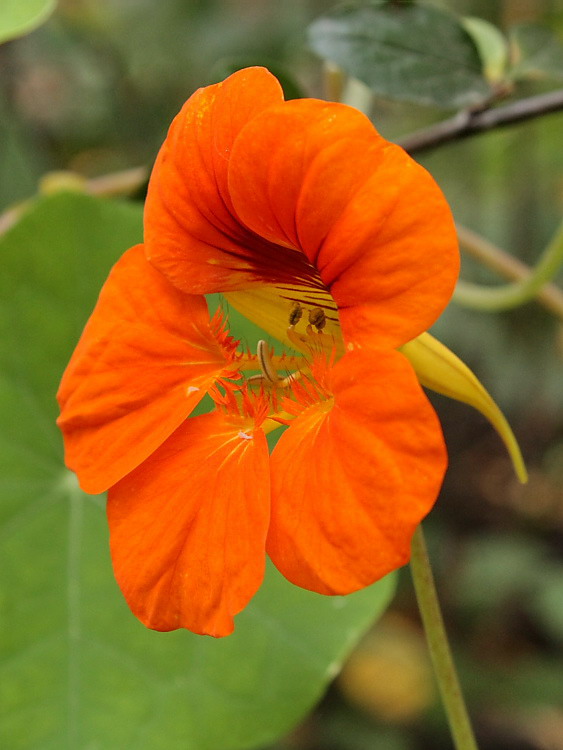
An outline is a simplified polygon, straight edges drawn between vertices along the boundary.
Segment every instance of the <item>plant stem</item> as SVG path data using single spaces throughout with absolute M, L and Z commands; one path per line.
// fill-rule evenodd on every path
M 141 188 L 148 178 L 148 169 L 142 166 L 89 179 L 72 172 L 61 172 L 47 173 L 40 182 L 39 194 L 49 194 L 62 190 L 77 190 L 91 195 L 112 197 L 114 196 L 127 195 Z M 7 209 L 0 217 L 0 237 L 21 219 L 33 204 L 33 197 Z
M 420 524 L 413 536 L 410 566 L 418 604 L 437 681 L 456 750 L 478 750 L 450 649 L 438 600 L 422 527 Z
M 419 153 L 451 141 L 457 140 L 489 130 L 514 124 L 543 115 L 563 110 L 563 90 L 559 89 L 548 93 L 518 100 L 507 105 L 481 110 L 463 110 L 452 117 L 401 139 L 398 143 L 410 154 Z
M 464 282 L 459 282 L 455 294 L 455 301 L 465 306 L 480 310 L 495 311 L 514 308 L 527 302 L 537 295 L 541 288 L 555 277 L 563 265 L 563 221 L 551 241 L 545 249 L 528 277 L 518 282 L 497 287 L 490 287 Z
M 498 247 L 485 238 L 469 229 L 458 224 L 457 231 L 460 244 L 463 250 L 498 274 L 512 281 L 522 281 L 529 278 L 532 274 L 532 269 L 524 263 Z M 549 310 L 559 317 L 563 318 L 563 291 L 553 283 L 546 283 L 536 294 L 536 301 L 541 302 L 545 308 Z

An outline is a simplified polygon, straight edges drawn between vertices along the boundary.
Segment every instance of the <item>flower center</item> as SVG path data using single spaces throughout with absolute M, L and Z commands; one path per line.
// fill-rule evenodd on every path
M 230 292 L 224 295 L 227 302 L 250 320 L 288 347 L 310 356 L 311 350 L 317 351 L 320 343 L 323 351 L 335 347 L 338 355 L 342 355 L 345 349 L 341 331 L 337 305 L 329 291 L 323 287 L 278 285 L 274 286 L 258 285 L 243 291 Z
M 238 423 L 243 419 L 261 423 L 265 420 L 264 429 L 269 431 L 289 422 L 305 409 L 314 404 L 330 408 L 332 397 L 326 386 L 326 374 L 337 356 L 338 342 L 333 335 L 327 333 L 327 314 L 322 307 L 306 305 L 295 299 L 285 310 L 285 333 L 283 337 L 299 353 L 275 355 L 272 347 L 264 339 L 258 340 L 256 354 L 237 352 L 234 357 L 240 376 L 249 371 L 258 371 L 237 382 L 230 379 L 218 381 L 211 393 L 216 405 Z

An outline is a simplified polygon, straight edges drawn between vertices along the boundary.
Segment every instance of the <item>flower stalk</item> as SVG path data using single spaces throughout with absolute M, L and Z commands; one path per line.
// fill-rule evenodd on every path
M 449 645 L 438 599 L 422 527 L 419 524 L 412 541 L 410 566 L 417 599 L 435 675 L 456 750 L 478 750 Z

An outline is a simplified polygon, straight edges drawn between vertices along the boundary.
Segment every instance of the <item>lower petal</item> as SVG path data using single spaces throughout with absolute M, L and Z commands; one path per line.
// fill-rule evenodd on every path
M 62 411 L 58 421 L 65 440 L 65 458 L 68 466 L 77 473 L 82 488 L 89 493 L 103 492 L 144 460 L 170 435 L 193 410 L 208 388 L 229 364 L 229 346 L 224 349 L 211 327 L 205 297 L 181 293 L 145 260 L 142 246 L 137 246 L 126 252 L 113 269 L 101 292 L 99 300 L 64 374 L 57 396 Z
M 281 437 L 272 455 L 272 516 L 266 551 L 285 578 L 301 587 L 325 594 L 346 594 L 366 586 L 409 561 L 411 534 L 436 501 L 447 463 L 446 451 L 438 419 L 422 390 L 410 365 L 400 353 L 393 351 L 354 351 L 345 355 L 328 374 L 326 386 L 334 398 L 309 407 L 301 413 Z
M 234 628 L 233 616 L 244 608 L 260 585 L 264 574 L 266 533 L 269 519 L 269 481 L 267 444 L 262 430 L 239 430 L 216 412 L 189 419 L 149 459 L 110 490 L 108 500 L 111 550 L 115 576 L 133 613 L 149 628 L 165 631 L 181 628 L 218 637 L 228 635 Z

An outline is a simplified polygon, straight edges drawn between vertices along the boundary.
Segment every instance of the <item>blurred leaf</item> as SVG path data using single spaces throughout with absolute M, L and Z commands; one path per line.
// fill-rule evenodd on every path
M 57 0 L 3 0 L 0 4 L 0 43 L 22 36 L 32 31 L 43 23 L 55 9 Z
M 235 635 L 219 640 L 178 632 L 164 634 L 146 630 L 129 612 L 111 574 L 103 498 L 83 496 L 73 475 L 63 467 L 61 440 L 54 422 L 57 412 L 54 394 L 63 369 L 110 266 L 124 249 L 141 238 L 141 207 L 101 200 L 78 193 L 61 193 L 40 199 L 25 217 L 0 240 L 2 271 L 0 278 L 0 521 L 2 530 L 0 600 L 2 636 L 0 643 L 0 747 L 15 750 L 77 748 L 134 748 L 138 750 L 230 750 L 260 746 L 287 730 L 316 701 L 352 646 L 385 607 L 394 589 L 394 576 L 350 597 L 324 597 L 293 587 L 270 568 L 266 582 L 250 606 L 238 617 Z
M 9 109 L 6 97 L 0 97 L 0 169 L 5 178 L 0 180 L 0 211 L 5 208 L 32 195 L 36 192 L 37 182 L 41 175 L 51 166 L 44 152 L 40 152 L 37 148 L 32 135 L 26 127 L 21 124 Z
M 507 600 L 522 596 L 536 587 L 546 564 L 545 552 L 540 545 L 525 537 L 511 536 L 491 536 L 480 536 L 467 546 L 458 589 L 463 594 L 462 601 L 464 606 L 479 610 L 493 611 L 499 607 L 503 607 Z
M 309 28 L 309 44 L 320 56 L 338 65 L 347 73 L 364 82 L 379 96 L 431 105 L 459 108 L 478 104 L 490 96 L 491 90 L 482 73 L 482 65 L 475 43 L 455 16 L 430 6 L 376 0 L 371 3 L 349 5 L 335 10 L 317 19 Z
M 563 78 L 563 45 L 554 32 L 546 27 L 532 24 L 521 24 L 510 29 L 509 35 L 513 64 L 510 73 L 511 77 L 516 80 L 524 78 L 554 78 L 559 79 Z
M 382 722 L 376 722 L 371 718 L 355 710 L 351 711 L 346 705 L 333 701 L 322 713 L 320 719 L 315 724 L 316 739 L 317 744 L 313 747 L 334 750 L 413 750 L 412 734 L 409 730 L 410 726 L 395 726 Z M 287 750 L 293 750 L 292 746 L 288 746 Z
M 483 19 L 475 17 L 464 17 L 462 21 L 462 25 L 472 38 L 477 47 L 483 66 L 485 76 L 490 83 L 498 83 L 503 80 L 508 62 L 508 45 L 507 40 L 501 31 L 494 25 Z
M 532 599 L 531 607 L 548 632 L 557 643 L 563 644 L 563 571 L 560 565 L 554 565 L 544 572 Z

